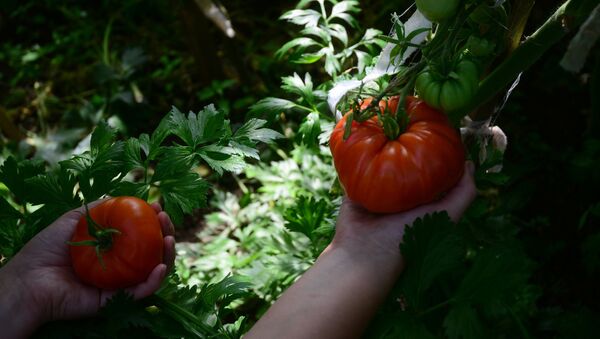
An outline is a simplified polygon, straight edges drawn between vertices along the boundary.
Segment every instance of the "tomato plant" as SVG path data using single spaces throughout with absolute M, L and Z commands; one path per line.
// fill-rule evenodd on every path
M 76 274 L 82 281 L 99 288 L 112 290 L 132 286 L 145 281 L 150 273 L 163 259 L 163 237 L 159 220 L 156 211 L 143 200 L 133 197 L 116 197 L 108 200 L 90 209 L 88 215 L 83 215 L 80 220 L 72 237 L 70 253 L 73 266 Z
M 431 108 L 422 100 L 412 97 L 407 97 L 407 110 L 409 121 L 405 129 L 396 140 L 391 140 L 386 136 L 377 116 L 363 122 L 352 121 L 350 136 L 344 141 L 344 135 L 347 115 L 337 124 L 330 139 L 330 146 L 339 178 L 349 198 L 358 203 L 370 211 L 378 213 L 392 213 L 408 210 L 422 204 L 433 201 L 456 184 L 462 175 L 464 167 L 465 154 L 460 136 L 443 113 Z M 395 113 L 398 103 L 398 98 L 394 97 L 386 101 L 381 101 L 378 106 L 382 112 L 387 109 Z M 362 110 L 371 104 L 371 98 L 362 103 Z
M 416 80 L 415 87 L 421 99 L 434 108 L 439 109 L 445 112 L 452 112 L 462 108 L 470 102 L 478 86 L 479 78 L 477 66 L 471 61 L 465 59 L 459 62 L 454 71 L 445 76 L 429 68 L 420 73 Z
M 430 20 L 434 22 L 439 22 L 451 17 L 455 14 L 457 10 L 461 0 L 416 0 L 416 4 L 420 12 L 421 12 Z

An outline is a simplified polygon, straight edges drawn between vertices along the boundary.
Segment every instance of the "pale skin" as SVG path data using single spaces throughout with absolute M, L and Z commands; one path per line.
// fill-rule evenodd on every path
M 331 339 L 338 338 L 359 338 L 362 334 L 379 306 L 384 300 L 403 270 L 403 261 L 399 248 L 406 225 L 410 225 L 418 218 L 430 213 L 446 210 L 453 221 L 458 221 L 475 197 L 476 191 L 473 176 L 474 168 L 472 162 L 465 165 L 465 173 L 458 184 L 441 200 L 403 213 L 392 215 L 373 215 L 347 199 L 343 203 L 337 223 L 334 240 L 320 256 L 313 266 L 279 298 L 244 338 L 246 339 L 309 338 Z
M 84 284 L 76 277 L 71 264 L 68 243 L 84 210 L 80 208 L 66 213 L 37 235 L 8 263 L 0 271 L 0 322 L 2 326 L 2 335 L 8 338 L 26 338 L 38 327 L 44 323 L 55 320 L 63 320 L 80 318 L 96 314 L 99 310 L 116 291 L 103 290 Z M 172 268 L 175 256 L 174 227 L 167 214 L 162 211 L 159 204 L 152 204 L 153 208 L 156 212 L 160 221 L 164 238 L 164 252 L 163 263 L 156 266 L 145 281 L 125 290 L 138 299 L 151 295 L 158 289 L 167 272 Z M 100 201 L 88 205 L 92 207 L 97 205 Z

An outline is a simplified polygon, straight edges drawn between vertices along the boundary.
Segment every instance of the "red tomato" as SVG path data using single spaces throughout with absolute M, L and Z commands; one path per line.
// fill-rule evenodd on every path
M 70 253 L 73 266 L 76 274 L 82 281 L 99 288 L 113 290 L 133 286 L 146 280 L 152 270 L 163 261 L 163 237 L 160 222 L 154 209 L 143 200 L 133 197 L 115 197 L 90 209 L 90 217 L 99 227 L 117 230 L 121 233 L 112 234 L 112 243 L 109 248 L 100 251 L 104 265 L 103 267 L 98 257 L 94 246 L 70 246 Z M 95 240 L 88 232 L 88 224 L 84 214 L 78 224 L 71 240 L 72 243 Z
M 451 125 L 446 115 L 430 107 L 423 101 L 413 97 L 407 97 L 407 108 L 410 121 L 405 131 L 394 141 L 387 138 L 376 116 L 362 123 L 353 122 L 351 134 L 347 140 L 343 139 L 347 114 L 337 125 L 330 138 L 330 147 L 339 178 L 349 198 L 374 213 L 394 213 L 408 210 L 437 199 L 456 184 L 463 174 L 465 157 L 465 152 L 459 133 Z M 388 103 L 391 112 L 395 112 L 398 104 L 398 97 L 393 97 L 387 102 L 382 100 L 379 105 L 382 112 Z M 372 99 L 366 99 L 362 104 L 363 110 L 371 103 Z

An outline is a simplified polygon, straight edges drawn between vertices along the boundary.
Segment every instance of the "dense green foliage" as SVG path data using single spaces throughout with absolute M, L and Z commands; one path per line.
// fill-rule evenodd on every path
M 156 295 L 135 303 L 124 293 L 114 298 L 98 317 L 88 321 L 51 323 L 38 331 L 38 337 L 240 337 L 282 292 L 307 270 L 332 238 L 341 195 L 326 142 L 335 120 L 326 103 L 327 92 L 339 81 L 362 78 L 376 61 L 384 41 L 376 36 L 391 29 L 390 12 L 406 9 L 408 1 L 224 1 L 238 36 L 229 40 L 206 18 L 193 1 L 63 1 L 5 1 L 0 8 L 0 124 L 2 136 L 0 255 L 3 264 L 40 230 L 68 210 L 107 194 L 128 194 L 163 203 L 178 227 L 176 271 Z M 525 74 L 503 109 L 491 118 L 508 134 L 509 146 L 504 156 L 488 149 L 489 156 L 476 170 L 479 196 L 458 225 L 453 225 L 443 213 L 425 217 L 407 231 L 401 249 L 408 267 L 365 334 L 370 338 L 510 338 L 525 337 L 592 338 L 600 315 L 600 200 L 600 107 L 598 100 L 600 50 L 594 49 L 580 76 L 567 73 L 558 65 L 572 34 L 559 43 Z M 524 33 L 529 34 L 551 14 L 560 1 L 536 3 Z M 391 82 L 385 76 L 364 93 L 378 93 Z M 479 160 L 480 145 L 469 143 L 471 159 Z M 502 163 L 502 173 L 487 171 Z

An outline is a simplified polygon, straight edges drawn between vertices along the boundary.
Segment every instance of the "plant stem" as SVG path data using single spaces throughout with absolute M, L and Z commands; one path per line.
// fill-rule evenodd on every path
M 530 67 L 537 61 L 554 45 L 570 32 L 579 26 L 585 18 L 583 8 L 590 5 L 594 0 L 568 0 L 528 39 L 523 43 L 501 64 L 482 82 L 472 102 L 460 112 L 464 115 L 474 111 L 476 108 L 490 100 L 498 93 L 510 85 L 518 76 L 522 72 Z M 484 120 L 488 116 L 472 116 L 473 120 Z

